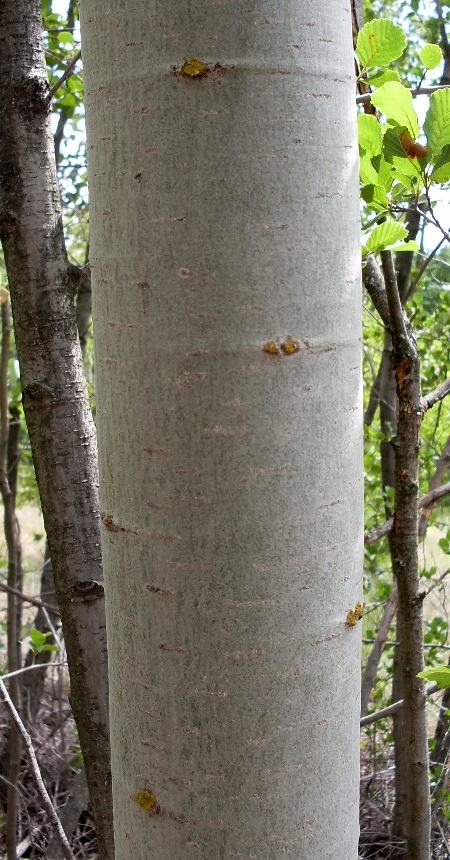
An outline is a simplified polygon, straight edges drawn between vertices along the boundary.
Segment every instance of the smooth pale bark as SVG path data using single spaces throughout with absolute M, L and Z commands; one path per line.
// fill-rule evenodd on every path
M 65 249 L 50 119 L 49 89 L 42 38 L 41 3 L 37 0 L 1 0 L 0 9 L 0 181 L 1 188 L 0 229 L 14 318 L 15 343 L 20 364 L 23 402 L 51 556 L 68 657 L 71 686 L 71 703 L 81 742 L 102 860 L 113 858 L 107 696 L 108 692 L 106 636 L 101 562 L 95 430 L 91 414 L 76 324 L 74 300 L 81 272 L 69 264 Z
M 177 860 L 229 858 L 345 860 L 358 856 L 359 628 L 345 623 L 361 594 L 362 498 L 360 355 L 359 212 L 350 11 L 337 2 L 200 2 L 114 2 L 83 0 L 81 7 L 86 84 L 101 495 L 110 659 L 112 762 L 117 860 Z M 290 336 L 299 342 L 298 353 L 274 355 L 263 350 L 265 343 Z M 197 79 L 180 75 L 184 57 L 208 63 L 209 73 Z

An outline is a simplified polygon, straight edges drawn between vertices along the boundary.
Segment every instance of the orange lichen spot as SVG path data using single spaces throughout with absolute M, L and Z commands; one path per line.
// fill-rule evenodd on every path
M 419 159 L 425 157 L 428 152 L 428 147 L 422 145 L 413 139 L 409 131 L 406 128 L 400 135 L 400 142 L 403 149 L 410 159 Z
M 273 355 L 281 355 L 281 349 L 278 340 L 270 340 L 263 345 L 263 351 Z
M 295 353 L 299 351 L 300 347 L 298 341 L 287 335 L 286 341 L 281 343 L 281 349 L 286 355 L 290 355 Z
M 149 791 L 144 789 L 133 795 L 133 799 L 144 809 L 148 812 L 152 812 L 153 811 L 158 812 L 158 806 L 156 800 L 156 796 Z
M 183 65 L 181 70 L 183 75 L 189 77 L 201 77 L 207 72 L 207 68 L 204 63 L 200 60 L 195 58 L 190 59 L 185 61 Z
M 347 615 L 346 622 L 348 626 L 352 627 L 356 626 L 357 622 L 362 619 L 363 615 L 363 606 L 359 601 L 353 610 L 350 610 Z

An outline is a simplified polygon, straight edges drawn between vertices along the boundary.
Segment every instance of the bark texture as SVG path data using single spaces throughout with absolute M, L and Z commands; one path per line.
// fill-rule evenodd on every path
M 104 557 L 110 655 L 112 754 L 117 860 L 173 860 L 252 857 L 294 860 L 349 860 L 357 857 L 359 736 L 360 630 L 346 621 L 361 596 L 362 508 L 359 213 L 350 9 L 338 2 L 256 1 L 250 9 L 245 0 L 126 3 L 86 0 L 81 5 L 91 203 L 91 250 Z
M 398 417 L 395 445 L 395 508 L 393 532 L 390 538 L 393 570 L 398 589 L 398 649 L 401 667 L 404 729 L 406 787 L 407 860 L 428 860 L 430 851 L 430 807 L 428 773 L 428 752 L 425 710 L 425 692 L 423 679 L 416 677 L 423 668 L 423 616 L 418 561 L 418 456 L 422 415 L 419 356 L 409 323 L 403 311 L 390 252 L 382 252 L 390 314 L 393 346 L 393 364 L 397 383 Z
M 36 0 L 5 0 L 0 8 L 0 114 L 2 133 L 0 140 L 0 177 L 2 196 L 0 227 L 13 309 L 16 345 L 20 364 L 24 406 L 51 555 L 68 656 L 71 682 L 71 702 L 79 733 L 103 859 L 113 857 L 107 702 L 107 660 L 100 545 L 95 431 L 89 407 L 75 317 L 74 300 L 79 271 L 69 265 L 65 250 L 49 113 L 48 88 L 42 42 L 40 3 Z

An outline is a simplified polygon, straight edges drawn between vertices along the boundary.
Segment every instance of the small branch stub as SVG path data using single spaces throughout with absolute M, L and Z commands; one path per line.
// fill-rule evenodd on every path
M 219 63 L 215 63 L 214 65 L 208 65 L 197 58 L 184 59 L 182 66 L 171 66 L 171 74 L 176 77 L 193 80 L 197 80 L 205 77 L 211 75 L 213 76 L 213 82 L 216 80 L 217 74 L 222 74 L 225 70 L 223 66 Z
M 266 342 L 263 346 L 263 351 L 273 355 L 291 355 L 299 351 L 300 347 L 298 340 L 295 339 L 288 335 L 285 340 L 281 341 L 277 338 Z
M 356 626 L 357 623 L 362 619 L 363 615 L 363 606 L 359 601 L 353 610 L 349 611 L 346 618 L 346 622 L 347 626 L 352 627 Z
M 190 59 L 185 61 L 182 67 L 181 72 L 183 76 L 197 78 L 202 76 L 206 74 L 207 68 L 204 63 L 200 60 L 195 58 Z

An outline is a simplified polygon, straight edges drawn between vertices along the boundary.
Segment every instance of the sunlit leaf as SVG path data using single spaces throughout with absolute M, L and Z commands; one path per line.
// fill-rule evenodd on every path
M 382 211 L 388 208 L 389 202 L 385 189 L 382 185 L 371 185 L 373 184 L 364 186 L 361 190 L 361 197 L 377 211 Z
M 398 242 L 401 242 L 407 235 L 407 229 L 402 225 L 394 221 L 385 221 L 374 228 L 367 241 L 363 252 L 364 254 L 375 253 L 393 246 Z
M 382 144 L 382 136 L 379 122 L 374 115 L 366 114 L 358 114 L 358 138 L 360 147 L 371 156 L 377 155 L 381 152 Z
M 385 70 L 374 75 L 367 79 L 367 83 L 375 87 L 380 87 L 385 83 L 391 81 L 401 82 L 401 78 L 398 72 L 394 70 Z
M 440 667 L 426 670 L 418 673 L 418 677 L 424 678 L 425 679 L 436 683 L 440 689 L 444 689 L 450 687 L 450 668 L 446 667 Z
M 400 56 L 406 47 L 406 40 L 402 28 L 394 24 L 389 19 L 373 19 L 364 26 L 358 35 L 356 50 L 359 61 L 365 69 L 387 65 Z
M 424 129 L 427 139 L 431 158 L 435 157 L 446 145 L 450 144 L 450 89 L 442 89 L 433 93 L 430 98 L 430 105 L 425 118 Z
M 374 92 L 371 97 L 372 104 L 385 114 L 389 121 L 408 130 L 414 140 L 419 136 L 419 125 L 417 115 L 413 106 L 412 97 L 411 92 L 398 82 L 393 81 L 385 84 Z
M 422 63 L 426 69 L 431 70 L 438 67 L 443 59 L 442 50 L 437 44 L 427 44 L 420 50 L 419 56 Z
M 445 183 L 450 181 L 450 144 L 447 144 L 440 152 L 436 160 L 435 165 L 431 174 L 431 178 L 434 182 L 441 183 Z

